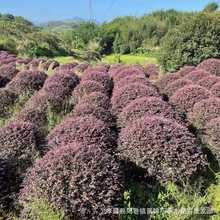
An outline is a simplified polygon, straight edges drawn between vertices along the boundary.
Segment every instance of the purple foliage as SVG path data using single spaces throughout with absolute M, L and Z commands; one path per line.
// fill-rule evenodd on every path
M 196 70 L 192 71 L 185 76 L 183 77 L 186 79 L 190 80 L 195 83 L 196 83 L 200 80 L 209 76 L 210 76 L 212 75 L 208 72 L 204 70 L 200 69 L 194 69 Z
M 112 75 L 113 79 L 119 74 L 123 71 L 126 70 L 127 70 L 131 67 L 120 65 L 115 65 L 111 67 L 108 72 L 111 77 Z
M 218 83 L 219 81 L 220 83 L 220 77 L 215 76 L 211 75 L 211 76 L 206 77 L 198 81 L 196 84 L 201 86 L 205 88 L 210 90 L 214 84 Z
M 215 84 L 211 87 L 211 89 L 210 90 L 213 95 L 214 96 L 220 98 L 220 82 L 219 82 Z
M 48 153 L 42 158 L 36 162 L 34 166 L 29 172 L 24 182 L 20 197 L 20 203 L 23 208 L 20 218 L 26 219 L 31 210 L 32 206 L 29 204 L 34 200 L 43 199 L 46 203 L 51 204 L 54 209 L 64 210 L 65 219 L 95 219 L 99 220 L 104 219 L 108 220 L 112 219 L 112 214 L 105 212 L 108 208 L 112 209 L 115 207 L 119 207 L 123 198 L 122 187 L 123 189 L 124 178 L 121 166 L 115 158 L 103 152 L 95 147 L 85 146 L 78 143 L 73 143 L 48 152 Z M 38 212 L 34 214 L 38 217 Z
M 202 166 L 201 152 L 200 148 L 196 145 L 196 141 L 194 137 L 187 129 L 187 128 L 171 120 L 160 117 L 142 117 L 142 118 L 135 120 L 124 128 L 119 135 L 119 155 L 124 159 L 128 160 L 145 169 L 149 175 L 157 178 L 162 184 L 168 181 L 180 182 L 185 180 L 189 177 L 193 177 L 199 170 Z
M 197 68 L 193 66 L 185 66 L 181 68 L 177 73 L 181 76 L 183 77 L 190 73 L 190 72 L 195 70 Z
M 86 145 L 94 145 L 107 152 L 111 152 L 115 146 L 115 137 L 109 128 L 105 123 L 95 117 L 95 116 L 89 115 L 88 116 L 73 118 L 68 118 L 59 125 L 52 130 L 47 137 L 47 140 L 49 148 L 50 149 L 56 148 L 73 142 L 80 142 Z
M 209 72 L 214 75 L 219 76 L 220 76 L 220 59 L 211 58 L 206 60 L 205 60 L 198 65 L 197 68 L 199 68 Z
M 202 101 L 196 103 L 193 108 L 191 113 L 188 116 L 189 121 L 197 128 L 199 129 L 203 129 L 206 124 L 207 123 L 212 120 L 212 119 L 220 116 L 220 100 L 219 98 L 211 97 L 212 98 L 202 100 Z
M 193 85 L 187 85 L 182 88 L 178 89 L 170 98 L 170 103 L 174 106 L 175 106 L 177 110 L 184 113 L 188 113 L 191 112 L 195 103 L 199 102 L 204 99 L 210 98 L 212 96 L 211 92 L 204 88 L 200 86 L 195 85 L 191 84 Z
M 138 98 L 134 100 L 124 108 L 118 117 L 118 126 L 122 128 L 126 126 L 133 121 L 137 120 L 143 116 L 153 117 L 154 116 L 162 116 L 162 117 L 170 119 L 183 124 L 183 120 L 177 112 L 166 102 L 158 98 L 152 97 L 145 97 L 141 98 Z
M 9 81 L 13 79 L 12 78 L 16 76 L 16 75 L 19 71 L 20 70 L 16 69 L 16 67 L 12 65 L 4 64 L 6 65 L 2 65 L 0 68 L 0 75 L 8 79 Z
M 194 83 L 190 80 L 184 79 L 185 78 L 181 78 L 176 80 L 175 80 L 167 85 L 166 87 L 165 85 L 164 92 L 164 93 L 168 95 L 168 96 L 172 96 L 177 90 L 187 85 L 193 84 Z
M 152 80 L 154 80 L 158 78 L 159 71 L 159 67 L 157 65 L 153 64 L 147 64 L 145 68 L 146 72 L 146 75 Z
M 71 62 L 69 63 L 63 64 L 56 68 L 56 70 L 70 70 L 77 66 L 79 64 L 75 62 Z
M 35 69 L 39 67 L 40 65 L 40 64 L 44 62 L 45 61 L 40 58 L 37 59 L 34 59 L 27 64 L 27 67 L 30 69 Z
M 113 95 L 111 99 L 112 109 L 114 113 L 114 114 L 118 115 L 122 110 L 122 109 L 135 99 L 143 97 L 153 96 L 156 97 L 160 97 L 160 96 L 157 91 L 153 86 L 146 86 L 142 84 L 138 83 L 131 83 L 126 85 L 121 88 L 117 89 L 113 91 Z

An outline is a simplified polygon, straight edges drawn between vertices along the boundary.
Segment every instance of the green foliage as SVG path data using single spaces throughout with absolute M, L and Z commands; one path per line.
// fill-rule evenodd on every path
M 210 2 L 212 3 L 207 4 L 203 10 L 205 12 L 211 12 L 216 11 L 219 7 L 218 3 L 214 2 Z
M 190 65 L 194 66 L 196 65 L 205 59 L 210 58 L 208 57 L 219 58 L 220 56 L 219 48 L 220 46 L 220 25 L 219 27 L 220 19 L 220 12 L 216 12 L 212 13 L 198 13 L 194 15 L 189 18 L 182 21 L 181 24 L 169 32 L 168 34 L 163 40 L 159 57 L 159 63 L 164 67 L 166 71 L 175 71 L 184 66 L 185 65 Z

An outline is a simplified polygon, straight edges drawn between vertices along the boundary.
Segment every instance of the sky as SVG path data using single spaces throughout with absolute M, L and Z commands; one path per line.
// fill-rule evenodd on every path
M 85 19 L 89 19 L 91 14 L 89 8 L 89 0 L 0 0 L 0 13 L 10 13 L 17 16 L 19 15 L 24 17 L 33 22 L 43 22 L 53 20 L 65 20 L 70 19 L 76 17 L 80 17 Z M 108 22 L 112 20 L 117 17 L 130 16 L 135 16 L 139 17 L 151 12 L 162 9 L 166 10 L 171 8 L 183 11 L 199 11 L 203 9 L 205 5 L 211 2 L 211 0 L 91 0 L 92 4 L 92 17 L 102 23 L 102 22 L 106 21 Z

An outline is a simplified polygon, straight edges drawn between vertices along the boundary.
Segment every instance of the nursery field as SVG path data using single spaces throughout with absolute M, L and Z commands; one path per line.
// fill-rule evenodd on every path
M 220 170 L 219 166 L 220 150 L 220 60 L 212 58 L 205 60 L 196 66 L 186 66 L 173 73 L 168 73 L 159 78 L 159 67 L 154 59 L 150 59 L 146 66 L 146 58 L 138 56 L 138 60 L 131 56 L 121 56 L 122 63 L 103 62 L 114 58 L 108 57 L 96 67 L 86 62 L 78 63 L 73 61 L 62 64 L 55 60 L 20 58 L 6 51 L 0 51 L 0 212 L 0 219 L 71 220 L 92 219 L 96 220 L 117 219 L 121 220 L 172 219 L 220 219 Z

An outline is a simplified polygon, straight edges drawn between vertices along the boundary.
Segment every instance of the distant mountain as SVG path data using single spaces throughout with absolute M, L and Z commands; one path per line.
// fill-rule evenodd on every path
M 66 22 L 73 21 L 82 22 L 86 22 L 91 21 L 89 19 L 85 19 L 80 17 L 73 17 L 75 18 L 65 20 Z M 100 24 L 100 22 L 94 19 L 92 19 L 91 22 L 93 22 L 98 25 Z

